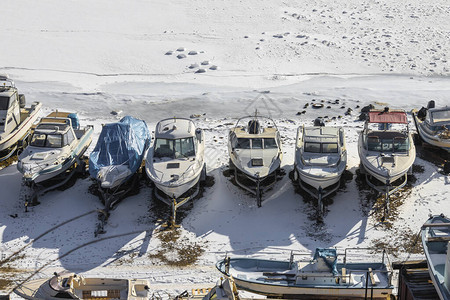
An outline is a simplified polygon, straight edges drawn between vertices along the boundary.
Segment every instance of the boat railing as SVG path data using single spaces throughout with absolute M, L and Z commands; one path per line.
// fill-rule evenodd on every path
M 243 120 L 264 120 L 271 125 L 266 127 L 274 127 L 278 132 L 278 128 L 276 124 L 272 118 L 264 116 L 258 115 L 257 112 L 254 116 L 250 115 L 239 118 L 236 123 L 233 130 L 235 131 L 236 129 L 242 121 L 243 126 L 247 126 L 248 125 L 244 123 Z

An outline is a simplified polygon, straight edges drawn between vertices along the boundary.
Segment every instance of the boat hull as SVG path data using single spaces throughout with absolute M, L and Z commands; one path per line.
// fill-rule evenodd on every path
M 416 113 L 413 113 L 413 117 L 416 127 L 418 133 L 421 139 L 428 144 L 432 145 L 433 146 L 441 148 L 445 150 L 450 153 L 450 139 L 441 139 L 435 135 L 431 134 L 427 129 L 423 121 L 422 121 L 418 118 Z
M 320 287 L 316 286 L 308 287 L 298 287 L 280 286 L 268 284 L 261 284 L 245 281 L 235 277 L 233 277 L 237 287 L 248 291 L 266 295 L 267 296 L 277 297 L 292 296 L 312 296 L 321 297 L 328 296 L 334 298 L 342 297 L 346 298 L 363 299 L 366 292 L 365 288 L 335 287 Z M 373 295 L 373 299 L 387 299 L 388 295 L 392 294 L 392 289 L 388 288 L 375 288 L 373 290 L 368 287 L 367 292 L 368 295 Z
M 450 292 L 445 286 L 445 262 L 447 258 L 447 245 L 450 240 L 450 219 L 443 216 L 434 216 L 427 220 L 422 228 L 421 233 L 422 243 L 428 266 L 428 270 L 434 286 L 440 298 L 446 300 L 450 299 Z M 439 228 L 438 224 L 443 224 L 443 226 Z M 438 238 L 434 242 L 432 238 Z
M 201 172 L 194 177 L 190 180 L 184 182 L 184 183 L 177 185 L 166 185 L 160 182 L 153 181 L 157 189 L 158 189 L 164 193 L 167 197 L 163 199 L 159 199 L 169 204 L 171 204 L 173 198 L 177 199 L 194 187 L 199 183 Z
M 334 173 L 327 175 L 322 176 L 318 176 L 312 175 L 304 169 L 300 168 L 296 165 L 296 170 L 298 171 L 299 179 L 318 190 L 320 188 L 325 189 L 339 182 L 343 171 L 338 173 Z
M 14 130 L 11 133 L 0 140 L 0 152 L 15 146 L 19 140 L 29 131 L 32 126 L 36 121 L 38 119 L 40 110 L 43 104 L 39 102 L 29 110 L 29 116 Z

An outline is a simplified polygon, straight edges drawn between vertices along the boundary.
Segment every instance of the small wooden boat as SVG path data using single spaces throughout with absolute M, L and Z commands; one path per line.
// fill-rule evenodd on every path
M 149 281 L 141 279 L 134 279 L 88 278 L 72 273 L 64 273 L 56 274 L 50 279 L 39 279 L 28 282 L 16 288 L 14 292 L 20 296 L 27 299 L 64 299 L 120 299 L 141 300 L 148 299 L 149 295 Z
M 394 287 L 391 282 L 393 271 L 387 256 L 384 252 L 381 262 L 347 262 L 347 250 L 342 263 L 338 263 L 336 249 L 316 249 L 313 259 L 295 261 L 292 253 L 289 261 L 282 261 L 246 258 L 226 258 L 216 264 L 218 270 L 227 276 L 232 276 L 238 288 L 272 297 L 299 298 L 311 299 L 328 297 L 328 299 L 345 298 L 388 299 Z
M 442 215 L 437 216 L 431 216 L 422 227 L 421 233 L 422 243 L 428 266 L 428 269 L 434 285 L 439 295 L 440 299 L 450 300 L 450 249 L 449 245 L 450 239 L 450 219 Z

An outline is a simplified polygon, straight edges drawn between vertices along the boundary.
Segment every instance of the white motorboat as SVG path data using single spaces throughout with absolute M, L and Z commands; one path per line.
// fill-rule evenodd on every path
M 170 118 L 159 121 L 156 126 L 153 146 L 149 149 L 146 161 L 146 173 L 155 185 L 154 194 L 156 198 L 173 207 L 173 219 L 177 208 L 198 195 L 200 187 L 200 182 L 206 179 L 206 165 L 204 157 L 205 143 L 203 130 L 197 128 L 192 120 L 184 118 Z
M 51 189 L 64 184 L 73 172 L 73 166 L 82 165 L 81 158 L 84 153 L 92 141 L 93 125 L 88 125 L 80 129 L 78 118 L 76 114 L 65 112 L 53 112 L 46 117 L 42 118 L 34 130 L 29 146 L 20 154 L 17 166 L 18 170 L 23 174 L 23 180 L 26 185 L 33 188 L 37 185 L 52 179 L 57 181 L 56 185 L 51 187 Z M 33 202 L 35 202 L 36 195 L 32 195 Z M 60 174 L 65 180 L 59 177 Z
M 370 186 L 386 196 L 387 204 L 389 201 L 389 195 L 406 185 L 408 172 L 412 172 L 412 166 L 416 156 L 416 152 L 411 133 L 410 132 L 406 113 L 402 110 L 390 110 L 387 108 L 383 110 L 371 110 L 365 123 L 363 131 L 359 134 L 358 149 L 359 155 L 361 162 L 361 172 L 366 174 L 366 181 Z M 404 179 L 399 183 L 394 183 L 401 178 Z M 370 180 L 375 177 L 376 181 Z M 385 208 L 389 209 L 388 204 Z
M 24 283 L 14 290 L 16 294 L 26 299 L 100 299 L 119 299 L 140 300 L 149 299 L 149 281 L 142 279 L 125 279 L 103 278 L 89 278 L 72 273 L 66 273 L 56 274 L 50 279 L 39 279 Z
M 280 134 L 276 125 L 271 118 L 259 116 L 256 112 L 254 116 L 247 116 L 239 119 L 234 127 L 229 131 L 228 148 L 230 159 L 230 167 L 234 172 L 235 183 L 256 196 L 258 206 L 260 207 L 262 203 L 262 194 L 275 184 L 280 171 L 282 156 L 282 150 Z
M 361 253 L 357 253 L 355 249 L 346 249 L 343 261 L 339 261 L 336 249 L 326 249 L 318 248 L 312 258 L 308 255 L 294 261 L 294 255 L 303 255 L 291 253 L 290 259 L 285 261 L 268 259 L 242 258 L 231 258 L 227 257 L 216 264 L 217 269 L 226 276 L 232 276 L 236 285 L 240 289 L 272 297 L 282 297 L 292 299 L 388 299 L 393 290 L 392 279 L 393 272 L 389 260 L 384 250 L 381 259 L 374 261 L 373 252 L 370 256 L 370 261 L 350 261 L 351 257 L 350 253 L 357 254 L 359 259 Z
M 17 149 L 22 150 L 26 147 L 31 132 L 31 128 L 38 118 L 42 105 L 40 102 L 35 102 L 28 108 L 25 107 L 25 96 L 19 93 L 13 81 L 6 75 L 0 75 L 0 161 L 4 160 L 12 156 Z
M 431 145 L 444 149 L 450 153 L 450 106 L 446 106 L 441 108 L 435 108 L 435 101 L 430 101 L 427 106 L 427 108 L 422 107 L 419 111 L 413 110 L 412 112 L 417 131 L 422 140 Z
M 324 212 L 322 199 L 326 197 L 339 188 L 340 180 L 341 176 L 346 169 L 347 161 L 347 154 L 344 131 L 342 127 L 330 127 L 318 126 L 310 127 L 300 126 L 297 131 L 294 170 L 294 180 L 306 191 L 312 196 L 318 199 L 319 211 Z

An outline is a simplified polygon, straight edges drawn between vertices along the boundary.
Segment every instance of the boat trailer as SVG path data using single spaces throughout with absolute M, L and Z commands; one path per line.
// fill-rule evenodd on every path
M 164 202 L 166 204 L 171 206 L 171 213 L 169 218 L 166 222 L 162 224 L 163 227 L 172 228 L 177 228 L 181 226 L 176 224 L 176 217 L 177 209 L 189 201 L 196 198 L 200 192 L 200 185 L 202 180 L 200 179 L 195 186 L 185 193 L 184 195 L 189 194 L 185 197 L 181 197 L 177 198 L 173 196 L 169 198 L 170 197 L 165 197 L 159 194 L 158 190 L 155 185 L 153 192 L 153 196 L 160 201 Z
M 382 219 L 382 222 L 386 220 L 390 213 L 390 195 L 396 192 L 402 188 L 407 184 L 408 178 L 408 173 L 411 174 L 411 169 L 407 171 L 403 177 L 405 177 L 404 178 L 400 184 L 396 186 L 393 186 L 391 181 L 387 178 L 385 185 L 381 186 L 375 184 L 370 180 L 370 176 L 366 170 L 362 167 L 360 172 L 364 173 L 367 184 L 372 188 L 381 194 L 384 195 L 385 202 L 383 207 L 384 211 Z
M 263 193 L 270 189 L 277 181 L 277 171 L 276 171 L 264 178 L 260 178 L 258 173 L 255 178 L 253 178 L 245 175 L 235 167 L 233 167 L 234 171 L 234 177 L 236 184 L 240 187 L 256 196 L 257 206 L 260 207 L 262 206 L 262 197 Z M 243 182 L 238 179 L 243 176 L 254 184 L 254 188 L 251 188 Z M 269 181 L 270 178 L 270 184 L 265 184 L 266 181 Z
M 24 185 L 28 187 L 27 193 L 24 196 L 24 200 L 25 212 L 28 212 L 28 206 L 35 206 L 39 204 L 38 197 L 48 192 L 58 188 L 64 185 L 76 174 L 84 174 L 86 171 L 86 163 L 85 159 L 81 160 L 77 159 L 75 163 L 68 169 L 64 172 L 54 178 L 47 180 L 50 182 L 55 182 L 55 184 L 48 186 L 44 184 L 37 184 L 33 181 L 29 182 L 24 180 Z
M 132 193 L 138 188 L 140 177 L 140 173 L 139 171 L 131 177 L 128 181 L 114 188 L 110 189 L 104 189 L 100 187 L 97 181 L 97 187 L 98 195 L 105 208 L 98 210 L 98 217 L 99 223 L 97 223 L 96 231 L 93 233 L 96 237 L 100 234 L 106 233 L 106 230 L 104 228 L 107 223 L 110 213 L 110 211 L 115 209 L 118 203 L 119 203 L 125 198 Z

